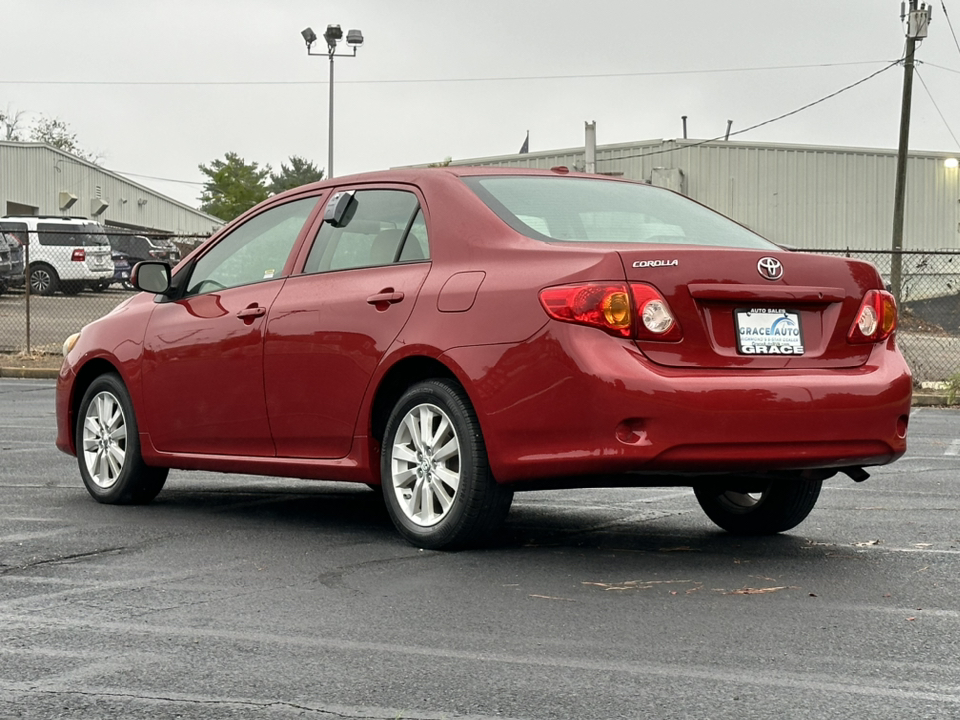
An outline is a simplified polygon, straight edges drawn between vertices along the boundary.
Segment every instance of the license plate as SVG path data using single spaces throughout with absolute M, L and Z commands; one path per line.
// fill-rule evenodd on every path
M 799 314 L 782 309 L 754 308 L 736 310 L 735 314 L 738 348 L 739 353 L 747 355 L 804 355 L 804 350 L 802 332 Z

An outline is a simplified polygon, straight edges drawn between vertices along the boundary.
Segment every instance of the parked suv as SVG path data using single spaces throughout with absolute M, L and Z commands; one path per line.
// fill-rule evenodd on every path
M 31 293 L 49 296 L 59 290 L 66 294 L 75 294 L 86 288 L 103 288 L 113 280 L 114 270 L 110 246 L 103 226 L 84 218 L 40 216 L 5 216 L 0 219 L 0 231 L 11 233 L 26 242 L 29 255 L 29 276 Z
M 21 287 L 24 283 L 24 267 L 23 248 L 19 240 L 11 233 L 0 232 L 0 294 L 12 287 Z
M 163 261 L 172 269 L 179 261 L 181 256 L 178 247 L 171 241 L 166 239 L 150 238 L 140 235 L 110 234 L 109 241 L 115 251 L 125 254 L 129 259 L 131 267 L 140 261 Z

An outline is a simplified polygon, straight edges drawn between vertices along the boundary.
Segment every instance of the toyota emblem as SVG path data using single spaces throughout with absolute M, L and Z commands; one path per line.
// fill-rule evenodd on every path
M 757 270 L 761 276 L 768 280 L 774 281 L 780 279 L 783 274 L 783 267 L 780 261 L 772 257 L 762 257 L 757 264 Z

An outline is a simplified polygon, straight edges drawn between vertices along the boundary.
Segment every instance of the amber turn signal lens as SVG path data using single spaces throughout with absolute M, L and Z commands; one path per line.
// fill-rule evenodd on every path
M 624 292 L 614 292 L 605 295 L 602 301 L 602 311 L 607 324 L 614 328 L 630 328 L 631 320 L 630 302 L 628 295 Z

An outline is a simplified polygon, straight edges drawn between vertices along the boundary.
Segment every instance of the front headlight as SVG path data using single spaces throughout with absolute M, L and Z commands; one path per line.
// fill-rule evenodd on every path
M 70 335 L 64 342 L 62 348 L 62 353 L 65 358 L 76 344 L 80 337 L 80 332 Z

